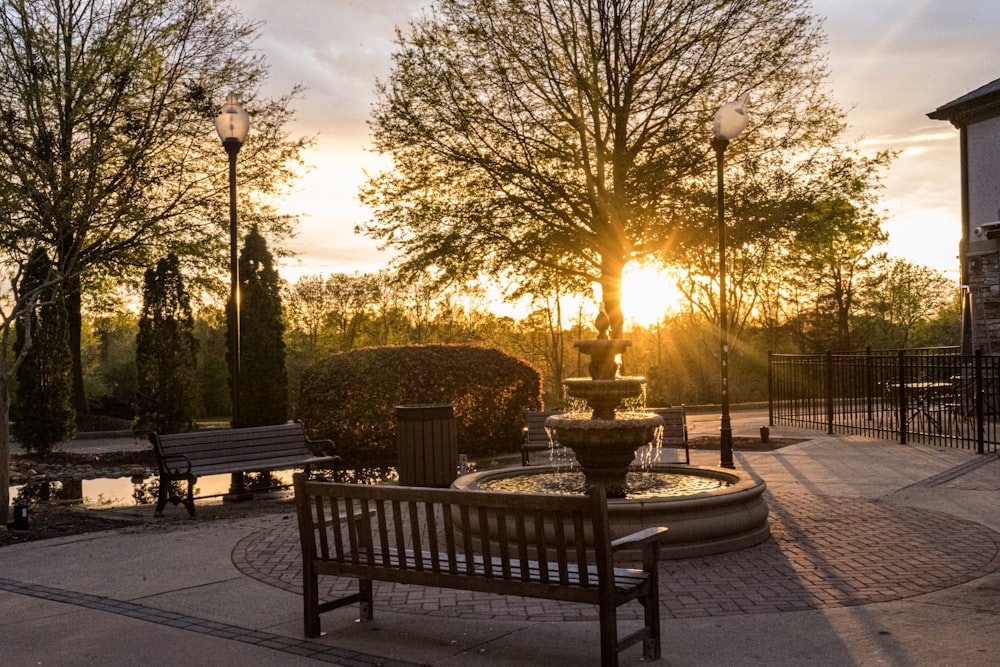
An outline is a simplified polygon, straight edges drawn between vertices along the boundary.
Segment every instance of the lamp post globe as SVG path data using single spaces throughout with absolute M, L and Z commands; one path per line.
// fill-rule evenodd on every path
M 230 323 L 231 349 L 231 382 L 232 418 L 231 426 L 235 427 L 241 425 L 240 386 L 240 310 L 236 189 L 236 157 L 247 137 L 249 130 L 249 115 L 239 103 L 236 94 L 230 93 L 215 120 L 215 128 L 229 159 L 229 194 L 230 270 L 232 319 Z M 233 473 L 230 490 L 227 497 L 232 500 L 244 499 L 246 495 L 242 473 Z
M 720 450 L 720 467 L 734 469 L 732 429 L 730 414 L 728 297 L 727 292 L 725 209 L 724 196 L 724 153 L 730 141 L 735 138 L 747 127 L 748 119 L 746 108 L 748 96 L 744 95 L 738 99 L 723 104 L 715 114 L 713 125 L 713 138 L 711 143 L 716 155 L 717 179 L 717 201 L 719 264 L 719 316 L 720 338 L 721 395 Z

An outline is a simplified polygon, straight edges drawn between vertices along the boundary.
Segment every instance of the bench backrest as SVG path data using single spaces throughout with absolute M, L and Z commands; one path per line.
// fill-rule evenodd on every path
M 545 421 L 550 415 L 560 414 L 556 411 L 526 411 L 524 412 L 525 426 L 525 442 L 532 443 L 548 443 L 550 439 L 549 434 L 545 427 Z
M 659 415 L 662 419 L 664 423 L 662 441 L 664 445 L 683 445 L 687 443 L 688 439 L 688 434 L 686 422 L 686 413 L 684 405 L 675 407 L 661 408 L 651 408 L 646 411 Z
M 149 436 L 158 454 L 164 457 L 181 456 L 190 461 L 192 470 L 206 466 L 237 462 L 249 462 L 256 463 L 311 455 L 303 423 L 296 422 L 287 424 L 233 429 L 213 429 L 195 432 L 162 435 L 154 433 Z
M 508 593 L 511 585 L 537 586 L 540 571 L 543 584 L 596 588 L 595 569 L 601 582 L 614 582 L 604 487 L 597 486 L 589 496 L 565 496 L 373 485 L 359 485 L 307 480 L 303 475 L 295 475 L 295 496 L 302 548 L 307 561 L 313 558 L 339 563 L 341 572 L 363 577 L 366 572 L 406 569 L 423 576 L 424 583 L 448 586 L 448 580 L 456 577 L 503 581 Z M 407 561 L 392 557 L 403 551 L 411 554 Z M 529 585 L 529 568 L 536 582 Z

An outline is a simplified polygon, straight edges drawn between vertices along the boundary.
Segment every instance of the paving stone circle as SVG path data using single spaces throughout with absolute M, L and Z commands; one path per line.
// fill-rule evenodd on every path
M 761 545 L 733 553 L 661 562 L 661 617 L 682 618 L 767 613 L 865 604 L 897 600 L 952 587 L 1000 570 L 1000 535 L 982 525 L 933 511 L 858 498 L 791 493 L 768 494 L 772 538 Z M 597 620 L 596 608 L 580 604 L 375 582 L 375 606 L 396 612 L 456 618 L 546 621 Z M 301 560 L 296 523 L 292 522 L 255 532 L 237 543 L 231 555 L 239 571 L 265 583 L 297 593 L 301 591 Z M 321 576 L 321 596 L 340 596 L 357 589 L 354 580 Z M 620 619 L 639 618 L 642 610 L 636 603 L 619 609 Z

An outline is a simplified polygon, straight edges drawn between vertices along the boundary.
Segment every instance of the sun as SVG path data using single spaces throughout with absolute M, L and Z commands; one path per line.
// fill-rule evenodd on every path
M 680 308 L 683 298 L 676 286 L 675 281 L 671 274 L 654 265 L 631 262 L 624 268 L 622 288 L 622 309 L 628 324 L 646 327 L 652 326 L 661 320 L 665 314 L 675 312 Z

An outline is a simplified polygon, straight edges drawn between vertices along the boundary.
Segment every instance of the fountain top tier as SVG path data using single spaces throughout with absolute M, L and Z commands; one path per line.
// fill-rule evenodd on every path
M 629 340 L 608 338 L 608 319 L 602 310 L 595 323 L 598 333 L 598 338 L 575 341 L 574 346 L 591 358 L 588 367 L 590 378 L 571 378 L 564 381 L 568 393 L 571 397 L 584 399 L 593 410 L 592 419 L 614 420 L 616 410 L 624 399 L 638 397 L 641 393 L 645 378 L 641 377 L 618 377 L 619 367 L 618 356 L 632 344 Z

